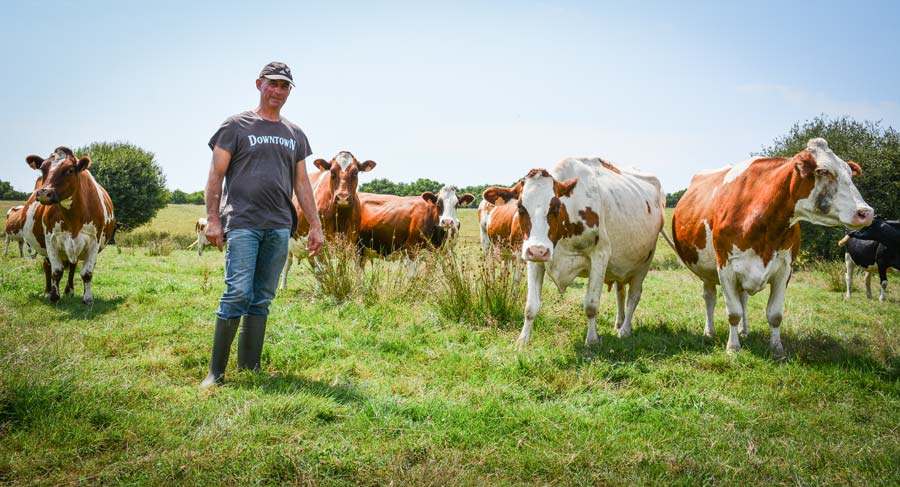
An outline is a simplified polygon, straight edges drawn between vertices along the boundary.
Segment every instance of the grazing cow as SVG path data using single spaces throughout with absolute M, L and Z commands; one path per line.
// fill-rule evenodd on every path
M 460 226 L 456 211 L 458 206 L 470 204 L 474 200 L 474 196 L 468 193 L 458 196 L 456 187 L 445 186 L 436 194 L 427 191 L 418 196 L 402 197 L 398 196 L 367 193 L 359 193 L 362 215 L 359 234 L 362 245 L 373 250 L 381 255 L 386 256 L 398 251 L 403 252 L 410 262 L 410 273 L 414 272 L 414 258 L 421 247 L 433 247 L 452 246 L 457 237 Z
M 5 230 L 5 250 L 4 255 L 8 255 L 8 249 L 10 241 L 15 241 L 18 245 L 20 254 L 20 258 L 24 258 L 24 250 L 25 242 L 24 237 L 25 217 L 24 204 L 8 209 Z M 28 250 L 29 257 L 34 258 L 36 253 L 29 245 Z
M 60 301 L 59 283 L 65 267 L 73 271 L 78 261 L 83 261 L 81 275 L 85 287 L 82 301 L 86 304 L 93 304 L 91 283 L 97 256 L 113 233 L 115 224 L 112 203 L 107 193 L 87 170 L 92 161 L 87 156 L 77 159 L 68 147 L 59 147 L 46 159 L 32 154 L 25 159 L 31 167 L 39 166 L 42 172 L 43 182 L 33 196 L 42 204 L 29 207 L 26 223 L 26 241 L 46 257 L 44 265 L 47 294 L 52 304 Z M 67 294 L 70 288 L 67 284 Z
M 367 160 L 361 163 L 349 151 L 340 151 L 330 162 L 320 158 L 313 162 L 320 172 L 310 175 L 310 182 L 314 193 L 318 214 L 322 224 L 323 234 L 326 239 L 332 240 L 337 235 L 341 235 L 351 242 L 357 243 L 361 218 L 361 207 L 357 192 L 359 171 L 370 172 L 376 165 L 375 161 Z M 294 259 L 305 258 L 307 254 L 305 238 L 309 231 L 309 224 L 294 194 L 293 203 L 299 218 L 297 229 L 292 236 L 283 273 L 282 290 L 286 287 L 287 274 Z
M 675 248 L 681 259 L 704 283 L 704 296 L 707 310 L 705 335 L 714 335 L 713 316 L 716 298 L 716 285 L 722 285 L 730 326 L 727 351 L 734 352 L 740 349 L 738 326 L 743 321 L 743 333 L 747 332 L 747 299 L 769 285 L 770 293 L 766 312 L 771 331 L 770 347 L 776 358 L 784 355 L 780 337 L 785 292 L 800 245 L 799 220 L 827 226 L 843 225 L 854 228 L 864 227 L 872 222 L 873 210 L 861 197 L 850 177 L 862 173 L 855 162 L 846 162 L 831 151 L 823 138 L 809 140 L 807 148 L 789 158 L 756 158 L 734 166 L 696 175 L 675 209 L 672 226 Z
M 188 247 L 190 248 L 196 246 L 198 250 L 198 255 L 201 256 L 205 247 L 211 244 L 206 237 L 205 233 L 207 224 L 207 219 L 204 217 L 200 217 L 195 224 L 195 231 L 197 234 L 197 239 Z
M 528 343 L 534 319 L 540 308 L 543 279 L 546 272 L 562 292 L 578 276 L 589 277 L 583 305 L 589 323 L 584 344 L 590 346 L 599 343 L 596 321 L 603 283 L 616 284 L 617 308 L 616 326 L 621 337 L 630 335 L 633 313 L 640 299 L 643 280 L 649 270 L 656 246 L 656 242 L 664 223 L 665 196 L 657 178 L 648 174 L 618 168 L 598 158 L 569 158 L 561 161 L 550 171 L 535 169 L 513 188 L 489 188 L 483 195 L 490 203 L 517 199 L 518 225 L 523 239 L 521 255 L 527 263 L 528 294 L 523 328 L 518 339 L 520 346 Z M 626 284 L 628 288 L 627 307 L 625 302 Z
M 846 246 L 845 258 L 846 272 L 846 292 L 845 297 L 851 298 L 852 273 L 855 266 L 859 266 L 866 271 L 865 280 L 868 299 L 873 299 L 871 288 L 871 277 L 874 272 L 878 272 L 880 279 L 881 291 L 879 301 L 886 301 L 887 271 L 892 268 L 900 271 L 900 221 L 886 221 L 876 217 L 870 226 L 850 233 L 839 242 L 839 246 Z

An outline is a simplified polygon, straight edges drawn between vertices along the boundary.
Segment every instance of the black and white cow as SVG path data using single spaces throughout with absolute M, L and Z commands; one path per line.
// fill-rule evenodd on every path
M 846 246 L 845 258 L 846 272 L 846 292 L 845 297 L 849 298 L 851 294 L 852 276 L 854 268 L 858 266 L 866 271 L 865 281 L 868 300 L 873 298 L 871 288 L 871 277 L 874 272 L 878 272 L 881 286 L 880 301 L 886 301 L 887 271 L 891 269 L 900 270 L 900 221 L 895 220 L 889 221 L 876 217 L 871 225 L 862 229 L 851 232 L 839 242 L 839 246 Z

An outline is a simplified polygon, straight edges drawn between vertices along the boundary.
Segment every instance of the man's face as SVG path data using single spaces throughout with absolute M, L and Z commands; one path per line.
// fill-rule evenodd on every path
M 287 100 L 291 90 L 291 86 L 289 82 L 284 80 L 274 80 L 263 78 L 257 79 L 257 86 L 261 95 L 261 105 L 268 108 L 276 110 L 280 110 Z

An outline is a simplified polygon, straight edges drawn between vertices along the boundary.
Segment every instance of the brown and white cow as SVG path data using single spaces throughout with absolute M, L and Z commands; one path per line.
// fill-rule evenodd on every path
M 518 282 L 521 276 L 521 270 L 524 262 L 521 257 L 521 246 L 523 239 L 518 220 L 518 200 L 505 201 L 501 198 L 492 203 L 483 197 L 486 192 L 499 187 L 488 187 L 482 194 L 482 200 L 478 208 L 479 229 L 482 251 L 487 260 L 488 265 L 492 265 L 495 255 L 490 251 L 495 248 L 504 260 L 513 259 L 515 268 L 513 278 L 514 282 Z
M 641 296 L 643 280 L 649 270 L 658 237 L 664 222 L 664 195 L 657 177 L 636 171 L 620 169 L 598 158 L 571 158 L 560 161 L 552 170 L 533 169 L 522 181 L 512 188 L 489 188 L 483 196 L 490 202 L 519 200 L 516 206 L 523 240 L 521 255 L 527 261 L 528 291 L 524 324 L 517 343 L 524 345 L 529 340 L 534 319 L 540 308 L 543 279 L 546 272 L 562 292 L 578 276 L 589 277 L 583 304 L 589 322 L 584 344 L 593 345 L 599 342 L 596 323 L 600 297 L 604 283 L 617 285 L 617 325 L 620 337 L 630 335 L 632 318 Z
M 865 203 L 850 177 L 862 172 L 857 163 L 844 161 L 830 150 L 825 139 L 816 138 L 809 141 L 806 149 L 789 158 L 756 158 L 734 166 L 694 176 L 688 189 L 675 208 L 672 226 L 674 244 L 681 259 L 703 282 L 707 314 L 705 335 L 714 335 L 713 316 L 716 298 L 716 285 L 722 285 L 730 326 L 727 350 L 733 352 L 740 349 L 738 324 L 743 321 L 743 333 L 747 332 L 747 299 L 769 285 L 770 289 L 766 315 L 771 329 L 770 347 L 776 358 L 784 355 L 780 334 L 785 292 L 800 245 L 799 220 L 827 226 L 863 227 L 872 222 L 873 209 Z
M 319 217 L 322 224 L 323 236 L 328 240 L 333 240 L 336 235 L 341 235 L 351 242 L 357 243 L 361 218 L 361 207 L 357 193 L 359 172 L 370 172 L 376 165 L 376 161 L 368 160 L 361 163 L 349 151 L 341 151 L 330 161 L 318 158 L 313 164 L 320 170 L 309 177 Z M 309 223 L 294 195 L 292 200 L 299 218 L 298 225 L 289 245 L 289 252 L 283 272 L 282 290 L 286 287 L 287 274 L 294 259 L 306 258 L 307 254 L 305 238 L 309 231 Z
M 8 249 L 11 241 L 16 242 L 19 248 L 20 258 L 24 258 L 25 252 L 24 253 L 25 242 L 24 237 L 25 217 L 24 204 L 8 209 L 7 215 L 7 219 L 5 227 L 5 250 L 4 255 L 8 255 Z M 29 257 L 34 258 L 37 253 L 28 245 L 28 253 Z
M 191 248 L 196 246 L 198 250 L 198 255 L 201 257 L 205 246 L 211 245 L 205 234 L 207 223 L 207 219 L 204 217 L 200 217 L 195 224 L 195 231 L 197 235 L 197 239 L 188 247 Z
M 60 299 L 59 284 L 65 267 L 73 271 L 78 261 L 83 261 L 81 275 L 85 287 L 82 301 L 86 304 L 93 304 L 91 284 L 97 256 L 114 232 L 115 223 L 112 203 L 107 193 L 96 181 L 87 169 L 92 161 L 87 156 L 77 159 L 68 147 L 59 147 L 46 159 L 32 154 L 25 159 L 31 167 L 39 166 L 42 172 L 43 183 L 32 196 L 41 204 L 34 204 L 26 209 L 26 242 L 46 257 L 44 267 L 47 284 L 46 292 L 51 302 L 56 303 Z
M 424 247 L 440 248 L 446 246 L 452 246 L 457 238 L 460 226 L 456 210 L 458 206 L 470 204 L 475 199 L 472 194 L 457 195 L 457 188 L 450 186 L 443 186 L 436 195 L 431 192 L 425 192 L 418 196 L 399 197 L 401 196 L 366 193 L 359 192 L 362 211 L 362 217 L 360 227 L 360 241 L 363 246 L 373 250 L 384 257 L 396 252 L 403 252 L 408 259 L 410 274 L 414 271 L 414 260 L 419 250 Z

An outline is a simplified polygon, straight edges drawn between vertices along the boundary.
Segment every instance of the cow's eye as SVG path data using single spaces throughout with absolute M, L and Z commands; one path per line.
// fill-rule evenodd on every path
M 819 176 L 830 176 L 831 174 L 829 170 L 824 168 L 817 168 L 815 172 Z

